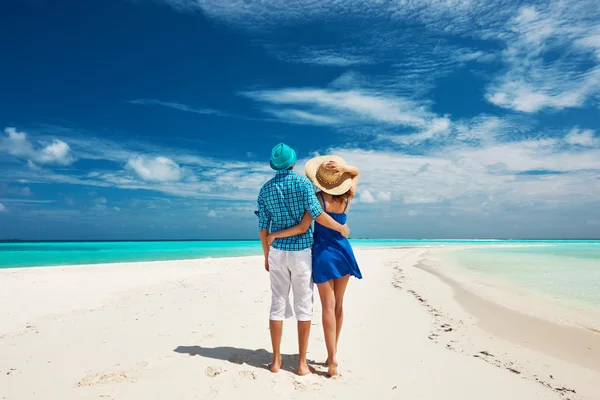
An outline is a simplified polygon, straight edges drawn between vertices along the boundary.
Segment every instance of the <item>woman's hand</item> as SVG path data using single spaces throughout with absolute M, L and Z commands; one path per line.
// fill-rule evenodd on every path
M 271 234 L 267 236 L 267 242 L 270 247 L 276 238 L 272 235 Z
M 340 174 L 345 172 L 344 166 L 339 164 L 335 161 L 331 160 L 333 161 L 328 161 L 326 165 L 326 169 L 332 171 L 336 173 L 340 173 Z

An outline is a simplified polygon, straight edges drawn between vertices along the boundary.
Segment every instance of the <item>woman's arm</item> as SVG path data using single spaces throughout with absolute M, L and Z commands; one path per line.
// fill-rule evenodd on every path
M 359 168 L 355 166 L 349 165 L 340 165 L 334 161 L 329 161 L 326 165 L 326 169 L 332 170 L 339 173 L 349 173 L 352 179 L 351 196 L 354 197 L 357 188 L 360 172 Z
M 292 227 L 279 231 L 273 232 L 267 236 L 267 241 L 270 246 L 275 239 L 287 237 L 294 236 L 301 234 L 307 231 L 312 223 L 312 215 L 308 212 L 304 214 L 303 218 L 300 223 Z

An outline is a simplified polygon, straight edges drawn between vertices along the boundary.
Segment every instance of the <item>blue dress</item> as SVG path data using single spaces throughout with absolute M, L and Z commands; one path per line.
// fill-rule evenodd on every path
M 313 279 L 316 284 L 327 282 L 332 279 L 341 278 L 349 274 L 361 280 L 362 276 L 349 241 L 338 232 L 321 225 L 315 222 L 313 252 Z M 319 193 L 323 202 L 324 211 L 340 224 L 345 224 L 347 220 L 347 215 L 345 212 L 348 206 L 348 199 L 346 199 L 346 206 L 343 213 L 332 213 L 326 211 L 325 201 L 322 193 Z

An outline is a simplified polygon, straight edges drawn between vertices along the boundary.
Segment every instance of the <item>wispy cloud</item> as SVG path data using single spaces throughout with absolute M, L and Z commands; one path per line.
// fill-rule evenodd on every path
M 600 15 L 597 3 L 585 1 L 577 2 L 552 1 L 544 5 L 522 7 L 515 12 L 515 16 L 505 24 L 505 29 L 497 31 L 495 36 L 505 41 L 506 45 L 501 57 L 506 65 L 506 71 L 494 80 L 488 89 L 486 99 L 496 105 L 518 111 L 531 113 L 546 109 L 559 109 L 581 107 L 596 93 L 600 90 L 600 60 L 597 56 L 600 46 L 595 36 L 600 28 Z
M 54 203 L 54 200 L 41 200 L 27 199 L 7 198 L 2 198 L 4 199 L 0 199 L 3 203 L 21 203 L 25 204 L 29 203 L 34 204 L 41 204 Z
M 318 21 L 328 22 L 333 30 L 344 25 L 343 20 L 362 21 L 350 35 L 354 45 L 336 45 L 313 47 L 303 43 L 291 49 L 274 49 L 275 57 L 289 61 L 342 66 L 358 66 L 368 62 L 389 63 L 392 54 L 402 54 L 402 61 L 394 63 L 389 75 L 380 79 L 390 87 L 415 93 L 429 90 L 437 79 L 470 62 L 502 62 L 506 68 L 493 78 L 484 96 L 487 101 L 502 108 L 528 113 L 585 106 L 589 102 L 594 101 L 600 90 L 600 11 L 595 0 L 533 0 L 524 6 L 520 1 L 493 0 L 449 1 L 444 0 L 355 2 L 332 0 L 315 1 L 307 0 L 269 0 L 258 2 L 249 0 L 163 0 L 179 9 L 200 10 L 206 15 L 243 29 L 269 31 L 283 25 L 292 25 Z M 445 38 L 457 38 L 476 39 L 483 48 L 467 48 Z M 408 23 L 411 27 L 400 31 L 395 28 L 396 21 Z
M 136 99 L 128 101 L 128 103 L 138 105 L 160 106 L 169 108 L 174 109 L 180 111 L 193 113 L 205 115 L 216 115 L 225 116 L 226 114 L 218 110 L 207 108 L 198 108 L 184 104 L 173 102 L 169 102 L 152 99 Z
M 5 206 L 1 203 L 0 204 L 0 212 L 7 212 L 7 210 Z
M 266 108 L 264 111 L 274 116 L 283 121 L 298 124 L 323 125 L 338 125 L 343 123 L 343 121 L 331 115 L 323 115 L 301 110 L 293 109 L 272 109 Z
M 401 96 L 390 96 L 385 94 L 361 90 L 340 90 L 309 88 L 285 88 L 281 89 L 250 91 L 241 93 L 245 96 L 260 102 L 267 104 L 267 109 L 272 113 L 272 106 L 277 105 L 283 107 L 306 107 L 306 112 L 320 116 L 311 120 L 316 124 L 330 124 L 335 121 L 350 123 L 364 122 L 369 123 L 381 123 L 426 129 L 438 122 L 435 114 L 427 110 L 427 106 Z M 283 108 L 278 112 L 289 113 L 289 109 Z
M 334 67 L 346 67 L 369 64 L 373 64 L 374 60 L 359 49 L 338 45 L 334 47 L 325 47 L 295 46 L 277 47 L 273 45 L 266 45 L 267 50 L 277 58 L 283 61 L 294 63 L 313 64 Z

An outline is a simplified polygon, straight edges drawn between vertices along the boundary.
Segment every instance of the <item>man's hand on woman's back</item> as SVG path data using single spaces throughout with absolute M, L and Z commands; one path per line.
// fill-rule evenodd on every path
M 347 224 L 344 224 L 342 227 L 342 231 L 340 233 L 346 238 L 348 238 L 350 233 L 350 229 Z

